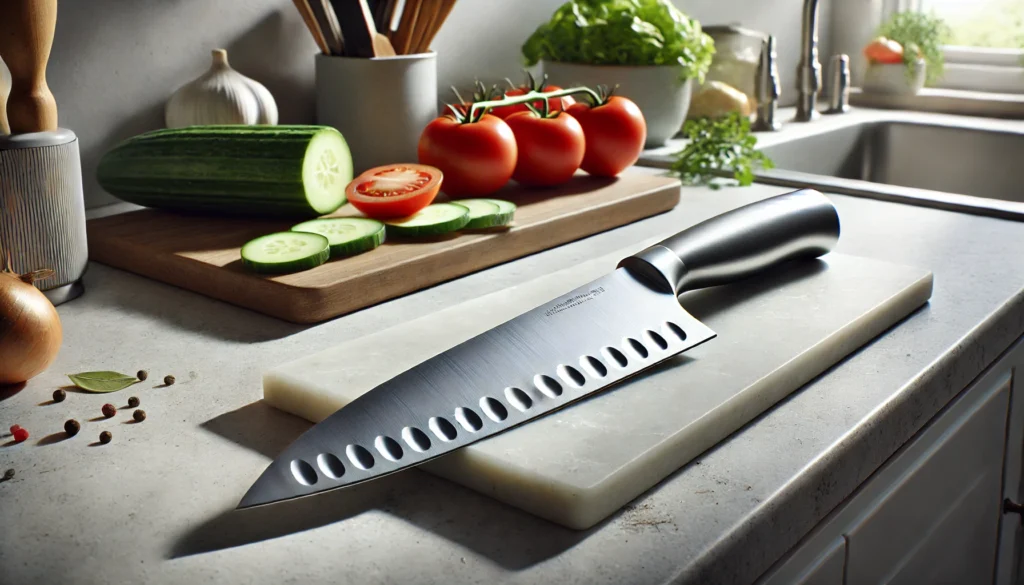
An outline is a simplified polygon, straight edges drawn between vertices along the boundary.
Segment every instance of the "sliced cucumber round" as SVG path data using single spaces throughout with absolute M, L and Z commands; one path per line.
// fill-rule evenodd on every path
M 385 221 L 389 235 L 404 237 L 414 237 L 439 235 L 459 230 L 466 226 L 469 221 L 470 212 L 467 207 L 452 203 L 438 203 L 429 205 L 411 216 L 400 219 Z
M 328 261 L 330 250 L 328 238 L 320 234 L 301 232 L 279 232 L 258 237 L 246 243 L 241 250 L 242 263 L 247 269 L 260 273 L 276 274 L 300 271 L 316 267 Z
M 477 198 L 475 199 L 465 199 L 453 201 L 453 203 L 467 207 L 470 211 L 470 220 L 464 229 L 481 229 L 507 225 L 512 221 L 516 209 L 516 205 L 508 201 L 496 199 Z
M 330 257 L 335 258 L 357 254 L 373 249 L 382 244 L 385 238 L 385 225 L 379 221 L 366 218 L 359 218 L 346 217 L 342 218 L 330 218 L 310 220 L 293 226 L 291 230 L 295 232 L 305 232 L 323 235 L 328 239 L 330 248 Z

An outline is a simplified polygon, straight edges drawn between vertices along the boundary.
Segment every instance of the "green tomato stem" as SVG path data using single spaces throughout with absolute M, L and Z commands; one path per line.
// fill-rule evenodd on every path
M 563 97 L 583 93 L 588 94 L 597 104 L 602 102 L 601 96 L 595 91 L 587 87 L 580 87 L 564 89 L 548 92 L 530 91 L 521 95 L 501 99 L 474 103 L 465 117 L 467 121 L 477 121 L 481 116 L 492 108 L 532 102 L 537 100 Z

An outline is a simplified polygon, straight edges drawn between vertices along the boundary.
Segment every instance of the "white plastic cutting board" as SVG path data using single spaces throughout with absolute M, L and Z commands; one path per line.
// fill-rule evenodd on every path
M 535 421 L 423 465 L 423 469 L 570 528 L 585 529 L 597 523 L 923 304 L 931 297 L 932 274 L 924 270 L 858 257 L 831 254 L 819 261 L 792 265 L 769 276 L 680 296 L 683 306 L 718 333 L 718 337 L 612 389 Z M 621 258 L 644 247 L 639 245 L 364 337 L 271 370 L 264 375 L 264 398 L 273 406 L 317 423 L 361 394 L 419 362 L 614 269 Z

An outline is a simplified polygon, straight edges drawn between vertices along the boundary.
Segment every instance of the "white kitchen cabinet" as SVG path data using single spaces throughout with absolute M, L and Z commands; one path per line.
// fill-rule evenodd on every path
M 940 583 L 1010 585 L 1018 582 L 1022 542 L 1019 514 L 1003 514 L 1003 499 L 1021 502 L 1021 470 L 1024 452 L 1024 389 L 1014 387 L 1016 367 L 1024 365 L 1024 342 L 1019 341 L 955 399 L 786 556 L 757 581 L 758 585 L 819 584 L 854 585 Z

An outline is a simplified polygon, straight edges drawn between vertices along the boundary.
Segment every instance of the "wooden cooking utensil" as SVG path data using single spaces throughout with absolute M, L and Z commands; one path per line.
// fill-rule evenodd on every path
M 335 12 L 329 0 L 310 0 L 310 2 L 314 16 L 319 25 L 324 36 L 331 55 L 343 55 L 345 49 L 343 39 L 339 22 Z
M 54 35 L 57 12 L 57 0 L 4 0 L 3 16 L 0 20 L 0 56 L 6 64 L 11 75 L 11 89 L 7 105 L 7 114 L 11 132 L 15 134 L 56 130 L 58 125 L 58 114 L 55 100 L 47 85 L 45 75 Z
M 293 0 L 293 3 L 300 14 L 307 28 L 321 52 L 324 54 L 332 54 L 327 44 L 323 34 L 309 3 L 307 0 Z
M 422 5 L 422 0 L 405 0 L 405 3 L 398 27 L 392 40 L 393 45 L 399 54 L 410 54 L 412 51 L 412 36 L 418 20 Z
M 341 27 L 346 46 L 346 55 L 356 57 L 395 56 L 395 51 L 388 39 L 377 31 L 372 13 L 366 0 L 331 0 Z
M 390 36 L 393 17 L 398 0 L 376 0 L 376 4 L 373 6 L 374 18 L 378 32 Z
M 423 52 L 421 48 L 427 35 L 428 31 L 434 24 L 434 22 L 438 16 L 441 6 L 441 0 L 422 0 L 420 12 L 413 32 L 411 36 L 410 49 L 409 53 L 418 53 Z
M 429 51 L 430 46 L 454 7 L 456 0 L 436 0 L 440 5 L 438 9 L 435 13 L 430 25 L 420 42 L 416 48 L 416 53 L 423 53 Z

